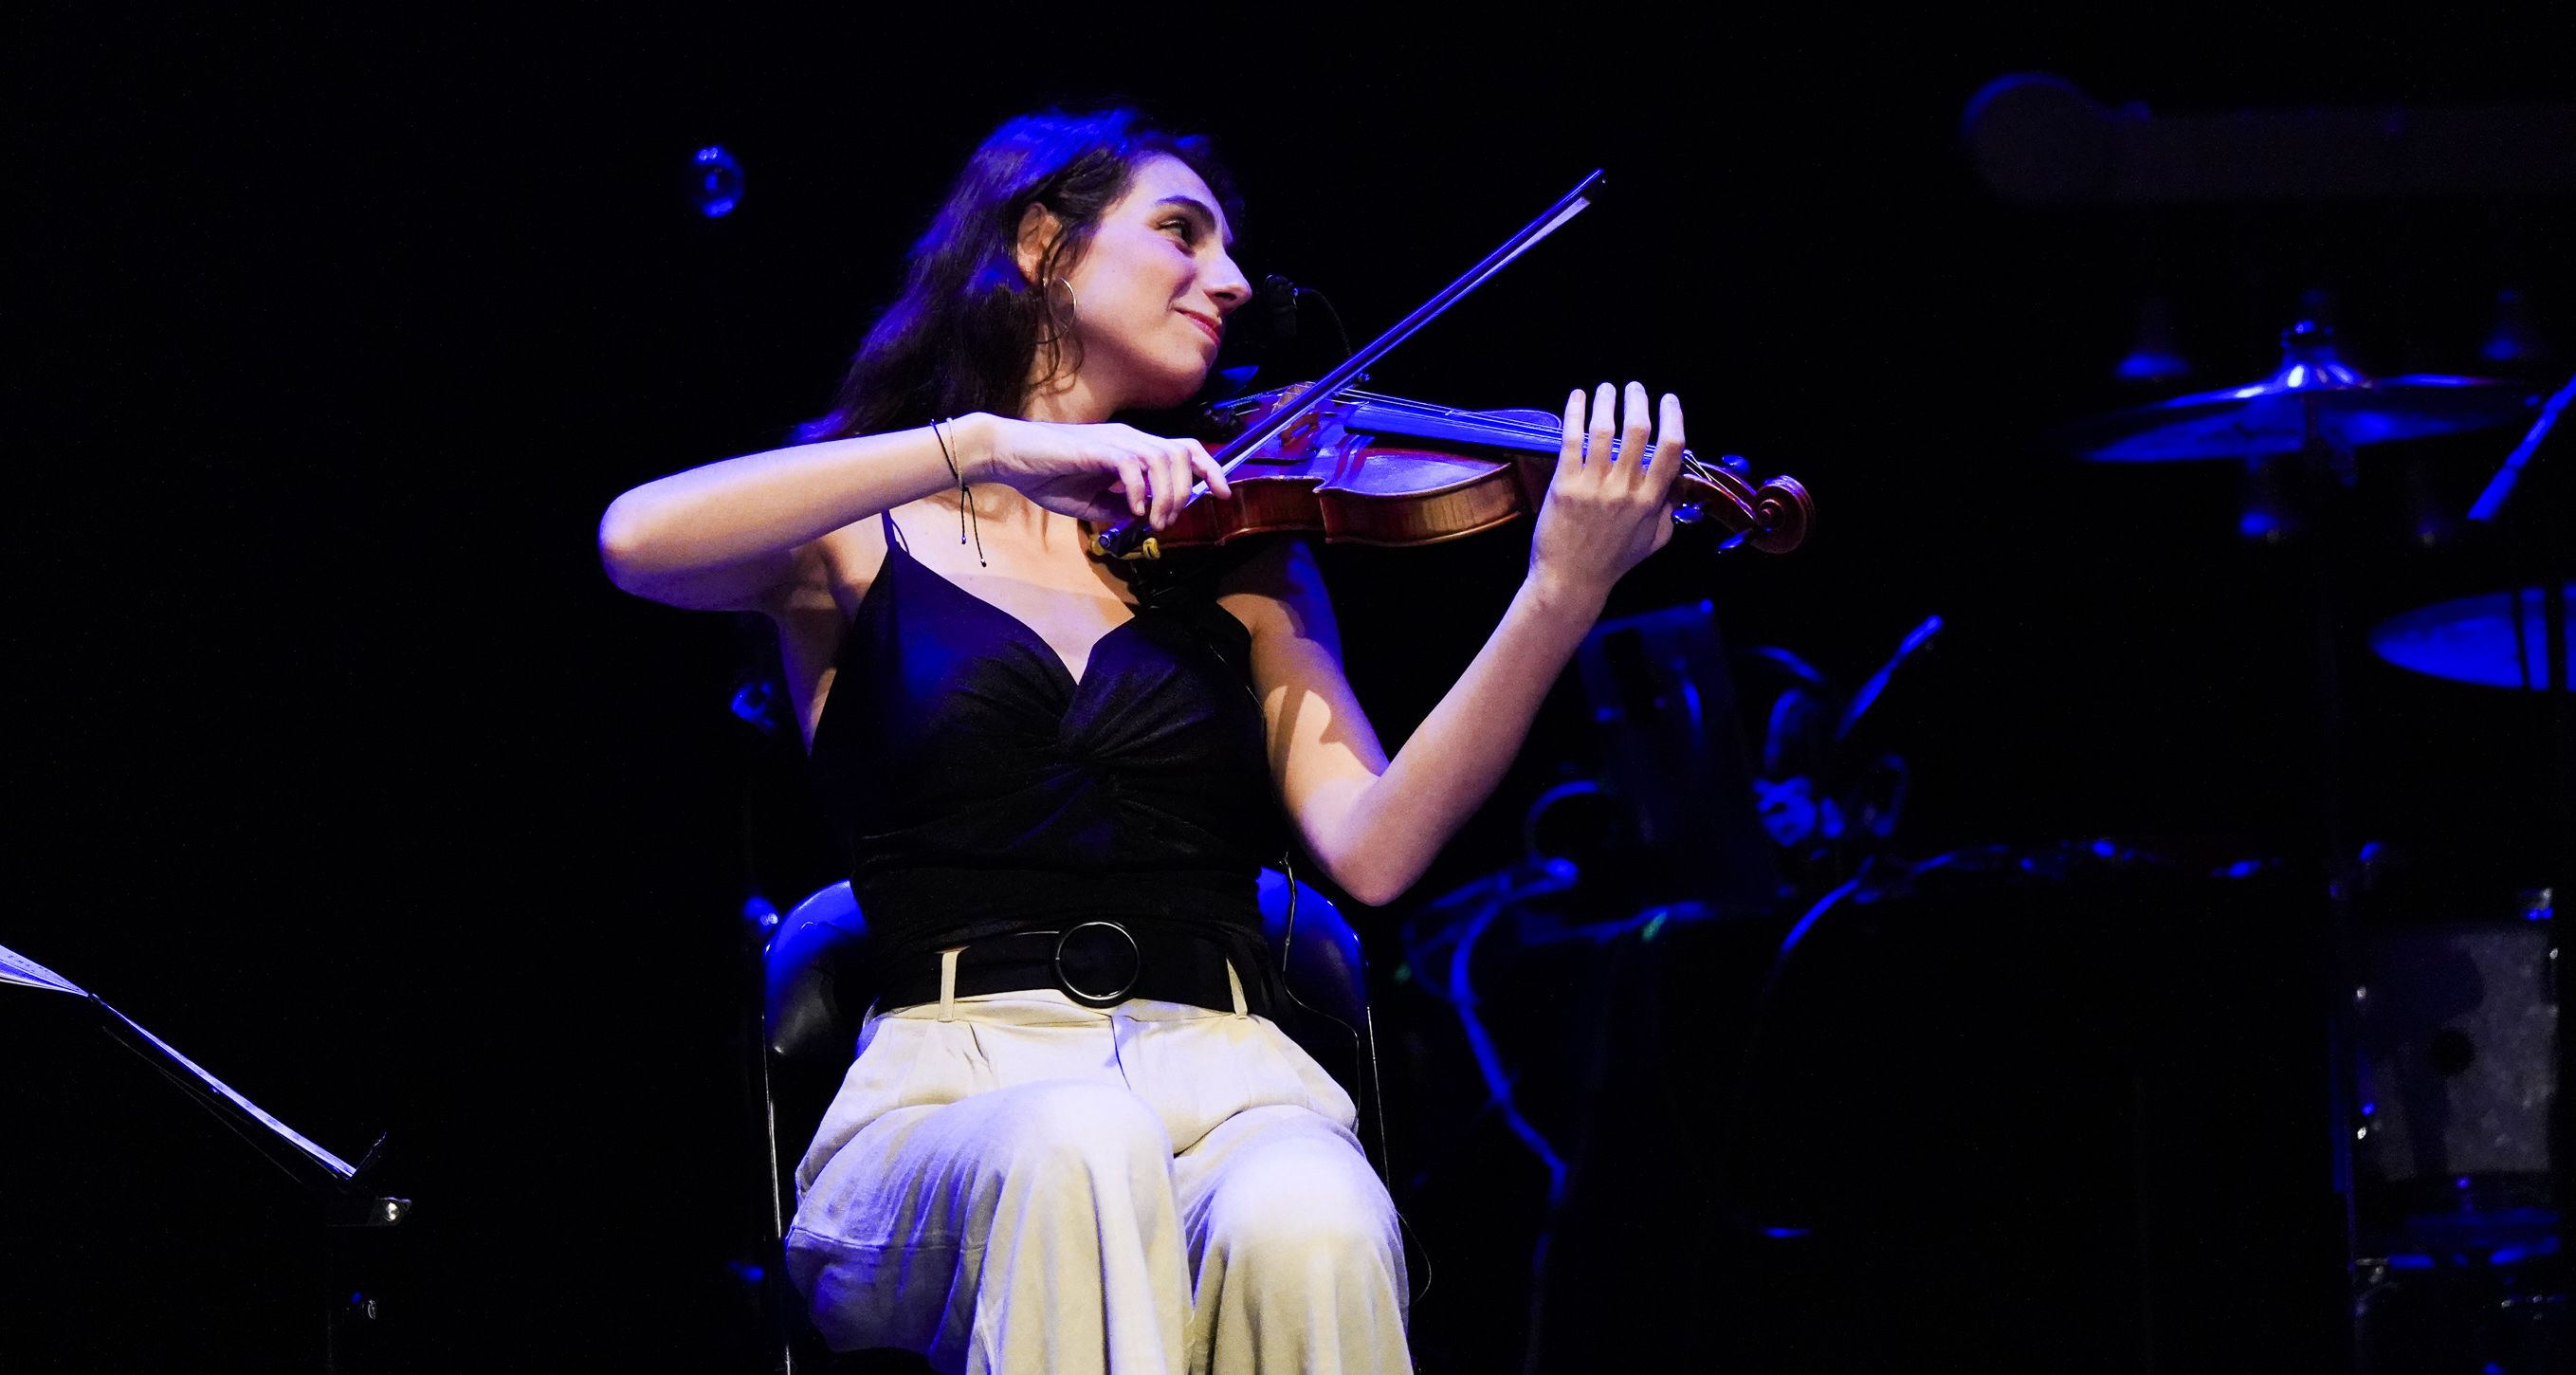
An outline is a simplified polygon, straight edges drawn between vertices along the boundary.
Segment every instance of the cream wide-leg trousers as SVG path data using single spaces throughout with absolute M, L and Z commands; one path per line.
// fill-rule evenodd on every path
M 823 1337 L 837 1350 L 900 1346 L 924 1353 L 938 1370 L 976 1375 L 1278 1375 L 1407 1371 L 1405 1271 L 1393 1204 L 1355 1139 L 1350 1097 L 1272 1022 L 1245 1013 L 1238 982 L 1235 1013 L 1141 999 L 1098 1011 L 1051 989 L 954 998 L 874 1015 L 861 1031 L 860 1051 L 796 1175 L 801 1203 L 787 1239 L 789 1271 Z

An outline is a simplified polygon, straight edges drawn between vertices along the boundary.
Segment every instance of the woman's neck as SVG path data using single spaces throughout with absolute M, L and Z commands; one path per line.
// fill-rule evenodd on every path
M 1119 408 L 1115 402 L 1077 375 L 1051 384 L 1031 386 L 1021 407 L 1021 418 L 1055 423 L 1088 424 L 1106 422 Z

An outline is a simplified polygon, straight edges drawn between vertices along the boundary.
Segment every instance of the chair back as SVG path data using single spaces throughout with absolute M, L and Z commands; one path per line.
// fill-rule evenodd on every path
M 858 1029 L 874 997 L 868 972 L 869 932 L 846 879 L 816 891 L 784 915 L 769 936 L 764 956 L 764 1029 L 772 1127 L 783 1171 L 790 1171 L 817 1129 L 855 1054 Z

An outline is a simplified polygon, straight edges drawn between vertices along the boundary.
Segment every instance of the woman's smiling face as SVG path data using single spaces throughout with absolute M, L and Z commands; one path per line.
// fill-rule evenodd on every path
M 1137 164 L 1129 188 L 1101 217 L 1078 263 L 1064 278 L 1071 292 L 1080 384 L 1115 410 L 1175 407 L 1197 393 L 1217 352 L 1227 316 L 1251 298 L 1251 286 L 1230 255 L 1231 230 L 1216 196 L 1198 174 L 1177 158 L 1157 154 Z

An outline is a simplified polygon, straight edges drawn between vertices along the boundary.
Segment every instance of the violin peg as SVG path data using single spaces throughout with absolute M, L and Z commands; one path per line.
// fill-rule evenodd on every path
M 1749 527 L 1735 533 L 1726 540 L 1715 546 L 1714 553 L 1723 554 L 1736 549 L 1745 544 L 1755 532 Z
M 1696 502 L 1688 502 L 1676 505 L 1673 514 L 1675 522 L 1682 525 L 1691 525 L 1699 523 L 1705 516 L 1704 506 Z

